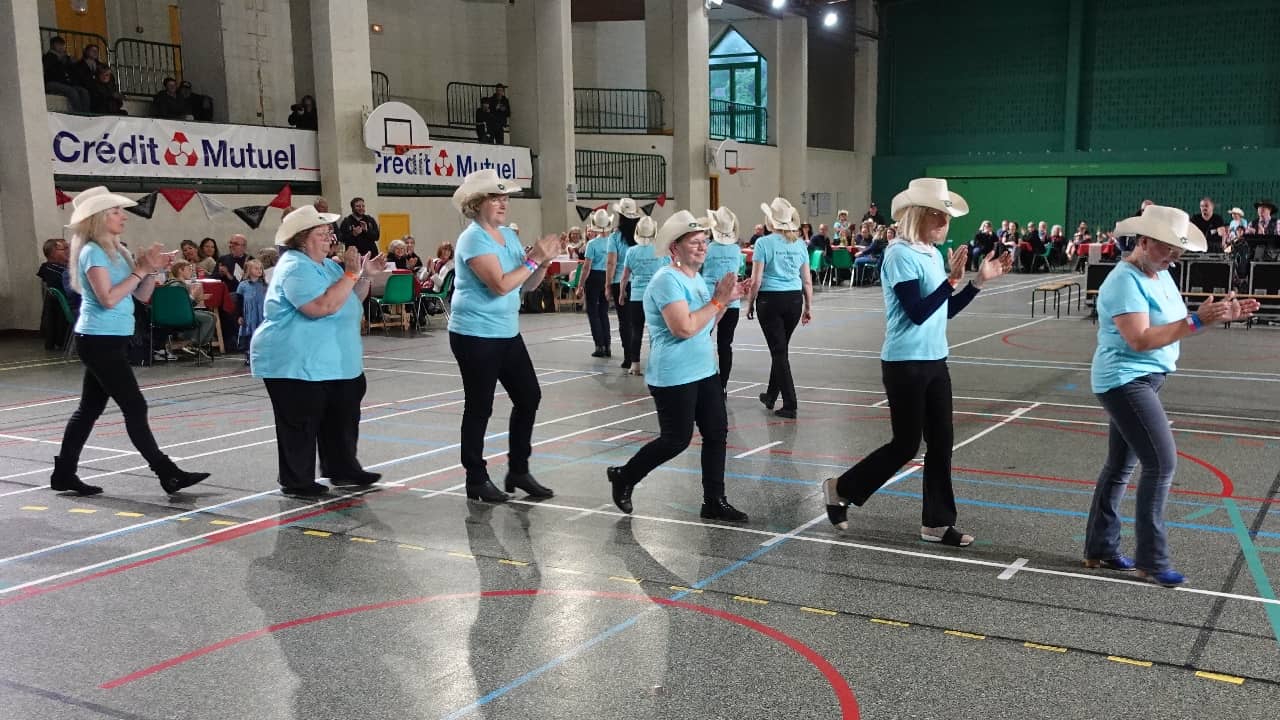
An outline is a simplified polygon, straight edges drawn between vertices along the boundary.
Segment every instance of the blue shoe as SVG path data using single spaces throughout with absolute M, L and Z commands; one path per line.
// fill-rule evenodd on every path
M 1171 568 L 1159 571 L 1136 570 L 1138 577 L 1166 587 L 1176 587 L 1182 585 L 1186 582 L 1185 576 Z
M 1092 559 L 1086 558 L 1083 562 L 1084 567 L 1092 569 L 1102 568 L 1122 572 L 1129 572 L 1134 571 L 1136 567 L 1134 561 L 1130 558 L 1121 554 L 1117 554 L 1108 558 Z

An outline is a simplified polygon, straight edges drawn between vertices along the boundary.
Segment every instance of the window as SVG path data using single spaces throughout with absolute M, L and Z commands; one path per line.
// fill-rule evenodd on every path
M 711 113 L 711 137 L 716 138 L 731 138 L 744 142 L 763 143 L 767 141 L 767 60 L 731 25 L 712 46 L 709 58 Z

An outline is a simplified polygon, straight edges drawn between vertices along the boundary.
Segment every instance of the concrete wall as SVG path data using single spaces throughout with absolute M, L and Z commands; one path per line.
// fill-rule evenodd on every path
M 295 103 L 290 0 L 222 0 L 221 26 L 224 67 L 227 87 L 234 90 L 228 92 L 226 117 L 233 123 L 286 126 L 291 104 Z M 192 28 L 188 34 L 200 32 L 200 28 Z
M 582 87 L 643 89 L 647 87 L 646 67 L 645 32 L 644 20 L 590 23 L 574 23 L 573 31 L 574 87 Z

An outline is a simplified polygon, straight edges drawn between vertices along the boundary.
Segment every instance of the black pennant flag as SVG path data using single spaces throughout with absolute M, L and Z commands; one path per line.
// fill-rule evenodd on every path
M 587 219 L 593 211 L 593 208 L 577 205 L 576 208 L 577 213 L 582 221 L 586 221 Z
M 127 211 L 145 219 L 150 219 L 153 215 L 157 199 L 158 192 L 152 192 L 136 200 L 137 205 L 124 208 Z
M 652 202 L 647 204 L 640 207 L 640 208 L 645 215 L 651 216 L 656 204 Z
M 262 205 L 256 206 L 247 206 L 236 208 L 232 211 L 252 229 L 257 229 L 264 220 L 268 206 Z

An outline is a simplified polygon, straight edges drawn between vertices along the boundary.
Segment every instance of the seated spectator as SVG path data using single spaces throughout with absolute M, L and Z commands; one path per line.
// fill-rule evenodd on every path
M 824 223 L 820 223 L 816 234 L 811 237 L 809 241 L 811 249 L 821 250 L 826 257 L 830 257 L 832 250 L 832 242 L 829 236 L 829 227 Z
M 215 315 L 204 307 L 205 300 L 203 287 L 194 277 L 195 265 L 185 260 L 177 260 L 170 266 L 170 280 L 165 282 L 165 286 L 181 286 L 187 290 L 192 304 L 197 325 L 194 329 L 182 332 L 178 335 L 198 347 L 207 346 L 213 342 L 215 335 Z M 196 352 L 194 348 L 184 344 L 177 348 L 194 356 Z
M 1016 258 L 1018 266 L 1022 272 L 1032 272 L 1036 256 L 1043 254 L 1045 246 L 1045 240 L 1041 235 L 1035 223 L 1028 222 L 1024 233 L 1018 245 L 1018 254 Z
M 60 304 L 48 294 L 47 288 L 62 290 L 63 275 L 67 270 L 69 252 L 67 242 L 60 238 L 52 238 L 45 241 L 42 249 L 45 259 L 36 273 L 41 280 L 46 290 L 42 306 L 41 331 L 44 338 L 44 345 L 47 350 L 61 350 L 68 335 L 69 326 Z
M 240 281 L 244 277 L 245 263 L 253 258 L 247 254 L 247 238 L 240 234 L 234 234 L 229 241 L 229 253 L 218 258 L 217 267 L 218 277 L 227 285 L 228 291 L 234 293 Z
M 40 266 L 36 274 L 48 287 L 61 289 L 62 272 L 67 269 L 69 250 L 68 242 L 60 238 L 52 238 L 45 241 L 42 250 L 45 260 Z
M 49 49 L 42 58 L 43 68 L 43 76 L 46 93 L 65 97 L 73 112 L 86 113 L 90 111 L 90 98 L 88 90 L 75 82 L 72 71 L 73 64 L 66 51 L 66 42 L 61 36 L 55 36 L 50 39 Z
M 185 239 L 180 242 L 180 251 L 181 259 L 192 264 L 195 275 L 198 278 L 202 276 L 197 267 L 199 260 L 199 253 L 198 246 L 191 240 Z
M 115 81 L 112 69 L 104 64 L 98 64 L 96 78 L 88 87 L 88 91 L 90 98 L 90 111 L 96 114 L 109 115 L 129 115 L 124 108 L 124 100 Z
M 753 233 L 752 234 L 747 242 L 747 247 L 754 247 L 757 240 L 767 234 L 763 224 L 756 224 L 753 229 Z
M 405 262 L 405 267 L 410 270 L 416 273 L 422 266 L 422 260 L 420 256 L 416 254 L 416 239 L 411 235 L 406 235 L 403 239 L 406 245 Z
M 1228 226 L 1228 238 L 1233 240 L 1244 234 L 1247 230 L 1249 223 L 1245 218 L 1245 213 L 1240 207 L 1233 207 L 1230 211 L 1231 220 Z
M 1060 225 L 1052 225 L 1047 243 L 1052 249 L 1050 255 L 1050 263 L 1056 265 L 1061 265 L 1066 263 L 1066 250 L 1068 242 L 1064 233 L 1064 228 Z
M 98 79 L 98 69 L 102 64 L 99 59 L 100 49 L 96 44 L 88 44 L 82 50 L 80 60 L 72 64 L 70 71 L 73 82 L 82 87 L 89 88 Z
M 167 76 L 163 81 L 163 89 L 153 96 L 151 111 L 153 117 L 164 119 L 185 119 L 190 113 L 188 105 L 184 98 L 179 97 L 177 79 Z
M 968 263 L 971 270 L 977 270 L 983 259 L 995 249 L 998 242 L 991 221 L 983 219 L 978 230 L 970 244 Z
M 454 249 L 453 244 L 447 242 L 440 245 L 435 258 L 423 268 L 421 281 L 423 290 L 435 291 L 443 286 L 445 276 L 454 270 Z
M 199 121 L 213 121 L 213 101 L 211 96 L 194 93 L 192 89 L 192 84 L 184 79 L 178 86 L 178 96 L 185 104 L 193 119 Z
M 310 95 L 304 95 L 297 103 L 291 106 L 291 113 L 288 118 L 289 125 L 301 130 L 318 130 L 318 121 L 314 97 Z
M 197 264 L 198 269 L 207 277 L 213 275 L 217 266 L 217 259 L 220 253 L 216 240 L 210 237 L 205 237 L 201 242 L 199 248 L 199 259 Z

